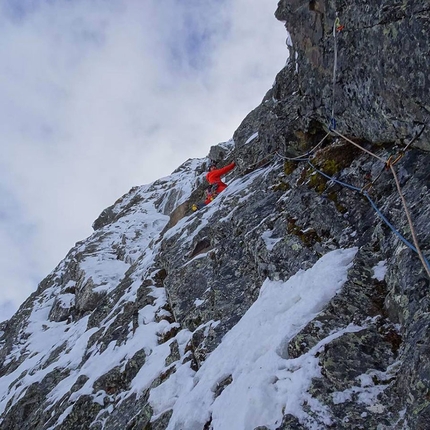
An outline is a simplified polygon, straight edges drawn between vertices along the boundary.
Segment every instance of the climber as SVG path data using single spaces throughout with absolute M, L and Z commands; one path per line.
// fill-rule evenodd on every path
M 236 167 L 235 161 L 222 168 L 218 169 L 217 170 L 215 162 L 210 165 L 209 172 L 206 174 L 206 178 L 211 185 L 217 185 L 216 190 L 216 194 L 218 194 L 227 188 L 227 184 L 221 181 L 221 177 L 229 172 Z
M 236 167 L 235 161 L 233 162 L 223 168 L 217 169 L 216 165 L 213 161 L 209 168 L 209 172 L 207 173 L 206 178 L 211 185 L 205 190 L 205 199 L 203 202 L 195 203 L 191 207 L 193 211 L 197 211 L 213 201 L 219 193 L 223 191 L 228 185 L 221 181 L 221 177 Z

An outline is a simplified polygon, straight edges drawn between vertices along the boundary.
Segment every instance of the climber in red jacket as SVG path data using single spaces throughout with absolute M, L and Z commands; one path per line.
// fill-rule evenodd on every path
M 209 169 L 209 171 L 206 175 L 206 178 L 210 184 L 217 184 L 216 190 L 216 194 L 218 194 L 227 188 L 227 184 L 221 181 L 221 177 L 225 175 L 237 166 L 234 161 L 228 165 L 222 168 L 217 169 L 215 164 L 212 164 Z
M 221 169 L 217 169 L 215 164 L 211 164 L 209 168 L 209 172 L 206 174 L 206 178 L 211 185 L 205 190 L 205 198 L 204 202 L 194 203 L 191 208 L 194 212 L 202 208 L 212 202 L 218 194 L 224 190 L 228 185 L 221 181 L 221 177 L 236 167 L 235 161 Z

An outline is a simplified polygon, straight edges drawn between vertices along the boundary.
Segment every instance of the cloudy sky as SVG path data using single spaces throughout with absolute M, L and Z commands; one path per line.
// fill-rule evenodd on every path
M 287 59 L 286 32 L 283 25 L 274 18 L 277 0 L 85 0 L 2 0 L 0 7 L 0 129 L 1 145 L 0 168 L 0 320 L 8 318 L 64 256 L 75 243 L 91 234 L 91 225 L 101 211 L 134 186 L 151 182 L 170 173 L 185 160 L 207 155 L 210 146 L 229 139 L 247 113 L 258 105 Z

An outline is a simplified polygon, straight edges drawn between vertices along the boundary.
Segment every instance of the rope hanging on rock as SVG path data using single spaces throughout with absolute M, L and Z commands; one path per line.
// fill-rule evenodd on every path
M 345 136 L 337 131 L 338 130 L 332 130 L 334 133 L 348 142 L 352 144 L 361 150 L 367 153 L 385 164 L 387 163 L 387 161 L 381 157 L 364 148 L 355 142 Z
M 335 96 L 336 76 L 338 59 L 337 38 L 337 33 L 343 29 L 343 26 L 341 26 L 339 16 L 338 18 L 338 13 L 336 10 L 336 17 L 333 26 L 334 53 L 333 73 L 332 82 L 332 107 L 329 128 L 332 131 L 336 129 L 336 122 L 334 114 L 335 104 Z
M 289 157 L 283 156 L 276 151 L 275 154 L 284 159 L 290 161 L 307 161 L 312 167 L 316 171 L 327 178 L 341 185 L 358 192 L 366 197 L 379 216 L 398 237 L 412 250 L 417 253 L 430 279 L 430 263 L 424 256 L 419 246 L 411 217 L 398 180 L 394 165 L 401 160 L 405 152 L 409 147 L 424 131 L 425 124 L 422 129 L 396 157 L 390 156 L 387 160 L 368 150 L 337 131 L 336 130 L 335 107 L 335 97 L 336 79 L 338 63 L 338 57 L 337 34 L 345 28 L 341 23 L 336 9 L 333 27 L 333 37 L 334 55 L 332 85 L 332 103 L 330 123 L 328 127 L 329 131 L 317 145 L 309 151 L 303 155 L 295 157 Z M 372 182 L 363 186 L 361 189 L 345 183 L 327 175 L 323 172 L 317 169 L 310 161 L 309 156 L 319 147 L 332 132 L 383 163 L 386 169 L 390 169 L 393 175 L 400 198 L 406 215 L 413 239 L 414 245 L 407 241 L 394 227 L 381 212 L 371 198 L 366 190 L 371 187 L 382 174 L 382 171 L 376 179 Z
M 390 169 L 393 175 L 402 204 L 408 221 L 415 247 L 413 248 L 418 255 L 430 279 L 430 265 L 423 255 L 418 244 L 413 224 L 409 212 L 408 208 L 400 187 L 395 170 L 393 166 L 403 157 L 404 153 L 409 147 L 422 133 L 424 131 L 425 125 L 417 136 L 411 140 L 404 150 L 399 153 L 397 157 L 393 160 L 391 156 L 386 160 L 359 145 L 336 130 L 336 122 L 334 113 L 335 105 L 335 97 L 336 77 L 338 61 L 337 33 L 343 30 L 344 26 L 340 22 L 337 10 L 336 13 L 336 17 L 333 26 L 334 54 L 332 90 L 332 106 L 331 117 L 329 127 L 329 131 L 333 132 L 342 138 L 385 164 L 385 167 Z M 361 191 L 369 198 L 366 192 L 364 190 L 368 187 L 364 186 Z
M 291 161 L 306 161 L 309 159 L 305 157 L 307 157 L 317 150 L 323 143 L 330 134 L 330 132 L 328 132 L 320 141 L 320 142 L 307 152 L 305 154 L 294 157 L 289 157 L 283 156 L 277 152 L 275 154 L 286 160 Z
M 407 218 L 408 223 L 411 233 L 413 241 L 415 246 L 414 250 L 418 255 L 426 271 L 429 278 L 430 278 L 430 266 L 428 262 L 423 255 L 421 250 L 419 246 L 413 223 L 411 218 L 407 204 L 402 192 L 397 176 L 394 166 L 397 163 L 402 159 L 404 154 L 404 150 L 399 153 L 394 160 L 392 155 L 386 160 L 371 152 L 344 136 L 340 133 L 335 130 L 332 131 L 337 134 L 344 139 L 360 149 L 365 152 L 371 155 L 384 163 L 386 168 L 390 169 L 395 181 L 398 193 L 400 197 L 405 214 Z M 424 129 L 423 127 L 420 133 L 421 134 Z M 411 145 L 409 143 L 406 148 L 407 148 Z
M 407 205 L 401 189 L 399 181 L 393 164 L 390 164 L 389 166 L 392 172 L 396 185 L 398 192 L 402 202 L 403 206 L 410 228 L 412 237 L 416 250 L 421 261 L 423 265 L 426 270 L 428 276 L 430 279 L 430 265 L 423 255 L 418 243 L 417 237 Z
M 366 197 L 377 214 L 385 223 L 399 238 L 402 242 L 412 250 L 417 253 L 430 279 L 430 264 L 423 254 L 418 245 L 418 244 L 410 215 L 403 197 L 398 180 L 393 167 L 391 165 L 396 182 L 397 188 L 402 200 L 408 221 L 415 246 L 411 244 L 408 240 L 403 237 L 400 233 L 388 220 L 382 213 L 366 191 L 352 185 L 348 184 L 326 174 L 317 168 L 308 159 L 308 164 L 318 173 L 333 182 L 360 193 Z
M 390 169 L 393 175 L 396 185 L 398 193 L 400 196 L 407 219 L 414 244 L 414 246 L 402 236 L 387 219 L 378 208 L 366 190 L 368 188 L 378 179 L 380 175 L 371 183 L 364 186 L 360 189 L 351 185 L 338 180 L 326 174 L 318 169 L 313 165 L 308 157 L 312 153 L 320 146 L 330 134 L 330 132 L 326 134 L 322 140 L 313 148 L 304 155 L 292 158 L 282 156 L 278 153 L 275 153 L 282 158 L 289 161 L 307 161 L 310 166 L 317 172 L 328 179 L 345 187 L 358 192 L 365 196 L 369 201 L 371 205 L 375 210 L 378 215 L 397 236 L 412 250 L 417 253 L 422 264 L 429 278 L 430 278 L 430 264 L 423 254 L 419 246 L 412 220 L 395 171 L 394 166 L 397 162 L 401 160 L 405 151 L 401 151 L 393 161 L 391 156 L 386 160 L 363 147 L 335 130 L 332 130 L 340 137 L 357 147 L 364 152 L 384 163 L 386 169 Z M 415 137 L 411 142 L 415 140 Z M 423 130 L 419 133 L 421 134 Z M 411 145 L 409 144 L 407 148 Z

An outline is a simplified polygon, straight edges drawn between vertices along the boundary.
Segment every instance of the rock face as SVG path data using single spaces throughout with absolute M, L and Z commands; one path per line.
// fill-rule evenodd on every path
M 285 21 L 292 38 L 291 56 L 292 62 L 297 69 L 296 82 L 300 105 L 300 130 L 304 129 L 303 120 L 315 119 L 328 125 L 334 108 L 334 117 L 343 132 L 374 142 L 393 142 L 400 143 L 411 138 L 428 123 L 430 111 L 428 92 L 429 84 L 428 65 L 426 61 L 429 5 L 426 0 L 416 1 L 331 1 L 313 0 L 308 3 L 291 0 L 280 0 L 276 14 L 278 19 Z M 423 139 L 417 145 L 428 150 L 428 138 L 430 131 L 426 126 Z M 285 81 L 279 91 L 282 99 L 289 90 Z M 336 15 L 340 21 L 335 26 Z M 333 69 L 335 81 L 333 94 Z
M 213 147 L 207 159 L 188 160 L 169 177 L 132 190 L 101 214 L 94 224 L 94 235 L 76 245 L 11 319 L 0 324 L 0 428 L 5 429 L 186 429 L 422 429 L 430 429 L 430 293 L 429 286 L 430 218 L 429 52 L 430 8 L 427 1 L 280 1 L 276 14 L 291 34 L 290 59 L 260 105 L 243 120 L 231 141 Z M 261 321 L 268 321 L 279 340 L 266 345 L 253 329 L 255 351 L 246 366 L 257 366 L 246 392 L 240 386 L 249 350 L 238 350 L 235 364 L 219 365 L 243 339 L 231 340 L 244 324 L 252 325 L 256 311 L 272 286 L 284 294 L 298 280 L 315 272 L 323 260 L 340 249 L 356 251 L 337 289 L 319 299 L 317 307 L 298 310 L 309 298 L 306 282 L 296 293 L 283 296 L 280 310 L 268 306 Z M 209 205 L 194 213 L 190 205 L 202 199 L 208 160 L 237 161 L 238 167 L 227 176 L 229 187 Z M 248 404 L 234 411 L 237 419 L 227 423 L 229 398 L 247 392 Z M 405 199 L 424 261 L 419 258 L 395 178 Z M 275 367 L 257 382 L 265 367 L 264 354 L 271 354 Z M 288 386 L 302 372 L 308 375 L 308 384 Z M 279 316 L 296 311 L 286 324 L 275 325 Z M 193 397 L 195 413 L 183 416 Z M 326 279 L 321 279 L 320 293 L 324 293 Z M 275 392 L 284 393 L 280 401 Z

